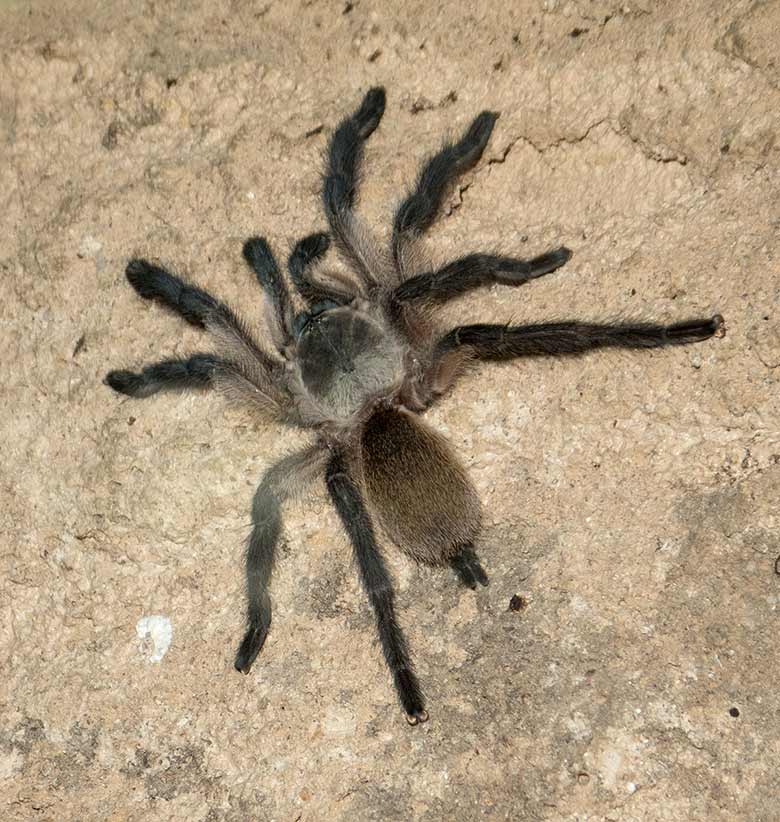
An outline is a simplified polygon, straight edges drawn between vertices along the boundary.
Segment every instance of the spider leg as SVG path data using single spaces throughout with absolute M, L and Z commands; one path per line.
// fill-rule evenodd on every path
M 206 388 L 211 384 L 215 368 L 221 363 L 227 365 L 211 354 L 198 353 L 186 359 L 171 359 L 147 365 L 138 373 L 126 370 L 112 370 L 105 376 L 105 383 L 118 392 L 132 397 L 141 398 L 147 397 L 161 390 L 182 390 L 194 388 Z
M 229 400 L 291 425 L 300 425 L 301 421 L 292 397 L 282 388 L 272 382 L 267 372 L 254 361 L 248 360 L 242 363 L 232 362 L 209 353 L 197 353 L 186 359 L 170 359 L 147 365 L 138 372 L 126 370 L 111 370 L 104 379 L 104 383 L 119 393 L 136 398 L 146 398 L 162 390 L 178 390 L 215 388 L 221 391 Z
M 472 589 L 476 589 L 478 583 L 484 586 L 488 586 L 488 578 L 475 552 L 471 543 L 464 544 L 459 553 L 451 559 L 450 564 L 462 583 L 467 587 Z
M 474 360 L 506 360 L 518 357 L 537 356 L 578 355 L 594 349 L 608 347 L 631 348 L 654 348 L 698 342 L 713 336 L 723 336 L 725 327 L 721 315 L 706 319 L 697 319 L 669 325 L 643 323 L 607 324 L 590 324 L 575 321 L 518 326 L 480 324 L 456 327 L 437 341 L 434 347 L 429 365 L 423 376 L 418 390 L 425 407 L 448 391 Z
M 312 267 L 325 256 L 330 245 L 330 241 L 328 235 L 324 233 L 314 233 L 303 238 L 296 243 L 288 257 L 287 266 L 293 284 L 303 299 L 310 303 L 321 299 L 326 295 L 322 288 L 311 281 L 310 274 Z
M 266 471 L 254 495 L 252 507 L 252 530 L 247 544 L 246 561 L 247 601 L 247 629 L 236 655 L 235 668 L 246 675 L 263 646 L 271 623 L 271 603 L 268 587 L 274 564 L 277 545 L 281 531 L 281 504 L 288 497 L 296 493 L 322 470 L 326 454 L 320 446 L 315 445 L 284 458 Z
M 407 269 L 406 261 L 414 256 L 410 247 L 414 240 L 432 224 L 439 210 L 446 191 L 455 178 L 470 168 L 479 160 L 490 137 L 498 114 L 490 111 L 485 111 L 477 116 L 461 139 L 454 143 L 448 143 L 423 166 L 414 189 L 403 201 L 397 210 L 394 221 L 392 244 L 393 259 L 402 275 Z
M 268 300 L 273 334 L 280 349 L 292 342 L 293 313 L 289 294 L 275 258 L 266 240 L 260 237 L 252 237 L 245 242 L 242 250 L 245 261 L 253 271 Z
M 132 259 L 126 267 L 126 276 L 130 284 L 141 297 L 157 301 L 181 316 L 192 325 L 205 328 L 219 336 L 230 336 L 247 348 L 259 359 L 271 362 L 267 355 L 259 350 L 243 323 L 229 307 L 202 289 L 189 283 L 161 267 L 142 259 Z
M 163 268 L 142 259 L 132 259 L 126 267 L 126 278 L 140 296 L 157 301 L 181 316 L 192 325 L 204 328 L 214 334 L 236 360 L 244 364 L 247 372 L 256 383 L 266 385 L 270 393 L 276 396 L 275 402 L 284 403 L 283 393 L 271 386 L 283 382 L 283 369 L 280 361 L 273 358 L 257 344 L 240 318 L 227 306 L 202 289 L 187 282 Z
M 358 185 L 360 163 L 362 159 L 364 143 L 377 127 L 384 112 L 386 99 L 384 88 L 375 87 L 369 90 L 358 109 L 338 125 L 329 142 L 325 175 L 323 180 L 322 199 L 324 210 L 333 236 L 339 249 L 347 258 L 367 286 L 374 286 L 377 282 L 376 276 L 387 267 L 380 251 L 369 231 L 358 219 L 353 211 Z
M 216 312 L 224 314 L 226 318 L 232 314 L 229 308 L 218 301 L 207 292 L 187 282 L 163 268 L 142 259 L 132 259 L 126 267 L 126 277 L 131 285 L 142 298 L 155 300 L 176 312 L 192 325 L 206 327 L 207 318 Z
M 515 286 L 556 270 L 566 263 L 571 257 L 571 251 L 563 246 L 537 257 L 527 260 L 480 253 L 467 255 L 451 262 L 437 270 L 420 274 L 404 281 L 393 291 L 393 300 L 401 303 L 413 301 L 443 302 L 480 286 L 495 283 Z
M 474 356 L 480 359 L 501 360 L 527 356 L 574 355 L 598 348 L 610 347 L 631 348 L 653 348 L 698 342 L 723 332 L 724 322 L 720 314 L 708 319 L 695 319 L 669 325 L 644 323 L 606 324 L 593 324 L 574 321 L 519 326 L 485 325 L 460 326 L 452 330 L 437 343 L 436 352 L 439 356 L 460 347 L 467 347 Z
M 330 284 L 324 284 L 318 281 L 312 276 L 313 270 L 326 254 L 330 244 L 329 235 L 322 233 L 316 233 L 303 238 L 295 244 L 288 258 L 288 270 L 293 284 L 300 295 L 310 306 L 318 302 L 333 301 L 343 305 L 349 303 L 356 295 L 347 293 Z
M 326 471 L 326 481 L 329 493 L 338 514 L 352 544 L 362 583 L 373 609 L 380 642 L 385 660 L 393 676 L 396 690 L 408 722 L 413 725 L 428 719 L 421 690 L 410 659 L 406 641 L 396 620 L 392 583 L 375 538 L 373 528 L 359 489 L 348 473 L 343 458 L 337 454 L 332 457 Z

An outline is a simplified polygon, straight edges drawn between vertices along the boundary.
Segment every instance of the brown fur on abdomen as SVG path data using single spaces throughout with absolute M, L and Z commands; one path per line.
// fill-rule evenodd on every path
M 418 561 L 430 564 L 443 564 L 457 554 L 460 546 L 475 539 L 480 529 L 481 511 L 478 496 L 465 471 L 445 439 L 415 416 L 405 410 L 387 409 L 376 412 L 366 423 L 361 442 L 363 473 L 369 500 L 388 536 L 406 553 Z

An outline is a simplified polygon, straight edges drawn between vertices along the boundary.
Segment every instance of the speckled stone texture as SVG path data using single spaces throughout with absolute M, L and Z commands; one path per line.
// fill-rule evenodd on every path
M 779 258 L 780 254 L 780 3 L 743 0 L 467 2 L 268 2 L 5 2 L 0 3 L 0 348 L 2 355 L 0 814 L 4 820 L 156 820 L 320 822 L 324 820 L 780 820 L 779 574 L 780 408 Z M 502 112 L 485 157 L 452 193 L 428 244 L 439 261 L 479 248 L 529 256 L 563 243 L 575 251 L 568 266 L 519 290 L 495 287 L 462 298 L 448 310 L 454 322 L 633 317 L 669 320 L 721 312 L 727 336 L 683 349 L 487 365 L 427 416 L 455 442 L 485 504 L 486 525 L 479 548 L 492 583 L 477 593 L 459 588 L 450 572 L 418 569 L 388 549 L 401 614 L 429 700 L 430 723 L 407 727 L 375 643 L 371 615 L 351 564 L 350 550 L 322 489 L 286 514 L 285 540 L 273 585 L 275 620 L 263 654 L 246 679 L 231 667 L 243 620 L 241 565 L 252 491 L 265 467 L 305 438 L 227 410 L 214 394 L 123 400 L 101 383 L 106 371 L 202 348 L 200 334 L 133 294 L 122 274 L 135 253 L 161 259 L 257 318 L 260 295 L 239 254 L 244 237 L 262 232 L 283 255 L 290 242 L 325 225 L 318 204 L 321 156 L 333 125 L 378 82 L 388 88 L 388 111 L 367 149 L 361 211 L 382 229 L 421 159 L 485 108 Z

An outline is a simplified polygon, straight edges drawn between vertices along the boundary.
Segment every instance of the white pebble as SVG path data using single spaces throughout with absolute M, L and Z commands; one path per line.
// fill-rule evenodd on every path
M 136 629 L 137 636 L 141 642 L 141 652 L 145 654 L 149 662 L 160 662 L 170 646 L 172 639 L 172 623 L 168 617 L 160 615 L 144 616 L 137 622 Z M 149 646 L 147 640 L 151 640 L 151 652 Z

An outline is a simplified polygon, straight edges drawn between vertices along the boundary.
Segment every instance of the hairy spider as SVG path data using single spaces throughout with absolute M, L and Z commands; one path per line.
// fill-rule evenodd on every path
M 568 321 L 528 325 L 472 324 L 445 330 L 436 324 L 436 308 L 457 295 L 491 282 L 515 286 L 558 269 L 572 256 L 565 246 L 528 260 L 476 252 L 435 269 L 425 262 L 418 240 L 436 216 L 450 182 L 480 159 L 498 115 L 481 112 L 458 142 L 447 144 L 424 164 L 415 186 L 395 212 L 390 247 L 384 248 L 354 213 L 363 144 L 377 127 L 385 108 L 385 90 L 373 87 L 353 114 L 343 120 L 330 138 L 321 198 L 332 238 L 353 273 L 349 275 L 322 267 L 330 239 L 322 232 L 305 237 L 293 247 L 286 266 L 298 297 L 291 295 L 267 242 L 257 236 L 246 241 L 242 253 L 264 291 L 267 319 L 275 351 L 260 346 L 234 312 L 210 294 L 144 259 L 130 260 L 126 277 L 141 297 L 156 300 L 216 337 L 218 351 L 146 365 L 140 372 L 110 371 L 105 380 L 115 391 L 144 398 L 163 389 L 216 388 L 265 415 L 288 425 L 314 429 L 314 442 L 267 469 L 254 496 L 246 559 L 247 629 L 236 655 L 235 668 L 247 674 L 266 640 L 271 620 L 269 585 L 281 529 L 280 504 L 321 475 L 352 546 L 360 578 L 374 612 L 380 644 L 409 724 L 428 720 L 423 697 L 394 608 L 393 588 L 371 521 L 375 517 L 390 540 L 419 563 L 451 566 L 462 583 L 472 589 L 488 580 L 473 548 L 480 531 L 480 502 L 472 483 L 447 440 L 418 418 L 475 361 L 551 355 L 576 355 L 601 347 L 649 348 L 698 342 L 722 331 L 723 318 L 693 319 L 669 325 L 645 323 L 602 324 Z

